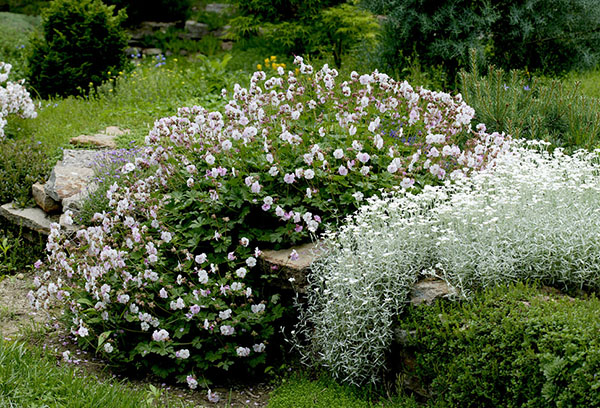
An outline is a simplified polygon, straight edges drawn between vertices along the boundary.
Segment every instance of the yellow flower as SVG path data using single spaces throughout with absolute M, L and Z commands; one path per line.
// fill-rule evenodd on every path
M 270 61 L 269 58 L 266 58 L 264 61 L 265 64 L 269 64 Z
M 262 70 L 262 65 L 261 64 L 257 64 L 257 66 L 256 66 L 258 70 Z
M 280 66 L 285 69 L 286 68 L 286 64 L 285 63 L 281 63 Z
M 270 59 L 271 61 L 275 61 L 277 57 L 275 56 L 271 56 Z

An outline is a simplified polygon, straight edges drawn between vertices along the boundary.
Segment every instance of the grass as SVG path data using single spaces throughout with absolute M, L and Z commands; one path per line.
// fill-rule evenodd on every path
M 29 349 L 22 343 L 13 343 L 4 341 L 0 337 L 0 407 L 94 407 L 136 408 L 148 406 L 144 393 L 134 392 L 129 388 L 115 381 L 99 382 L 94 378 L 84 376 L 73 368 L 57 366 L 55 361 L 45 357 L 38 351 Z
M 39 101 L 38 117 L 34 119 L 12 118 L 6 129 L 8 134 L 21 138 L 31 137 L 57 149 L 68 145 L 70 139 L 81 134 L 94 134 L 112 125 L 131 130 L 129 134 L 118 141 L 121 147 L 127 147 L 132 140 L 141 143 L 158 118 L 175 114 L 179 107 L 199 104 L 213 110 L 223 103 L 217 92 L 232 82 L 234 75 L 226 72 L 219 59 L 210 59 L 190 61 L 176 58 L 166 59 L 165 65 L 155 66 L 159 63 L 153 58 L 146 58 L 130 72 L 116 73 L 117 77 L 101 87 L 89 97 L 72 97 Z
M 323 373 L 316 378 L 311 378 L 310 374 L 300 371 L 282 381 L 281 385 L 273 392 L 269 400 L 268 408 L 328 408 L 332 407 L 341 408 L 365 408 L 372 407 L 405 408 L 420 407 L 418 403 L 410 397 L 395 397 L 391 399 L 379 395 L 374 391 L 367 388 L 360 388 L 339 384 Z
M 25 74 L 27 47 L 29 43 L 29 36 L 40 26 L 41 18 L 37 17 L 23 15 L 3 12 L 0 12 L 0 61 L 9 62 L 13 66 L 11 76 L 12 80 L 23 78 Z

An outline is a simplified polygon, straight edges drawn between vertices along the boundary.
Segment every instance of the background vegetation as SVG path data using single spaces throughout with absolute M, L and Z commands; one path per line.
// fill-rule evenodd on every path
M 231 51 L 221 51 L 221 39 L 214 35 L 196 42 L 181 39 L 179 26 L 147 38 L 144 44 L 182 55 L 150 57 L 136 60 L 131 70 L 113 69 L 98 77 L 97 86 L 87 96 L 47 97 L 37 99 L 39 117 L 35 119 L 10 118 L 7 128 L 9 138 L 0 145 L 0 195 L 3 201 L 31 202 L 29 183 L 44 179 L 71 137 L 100 130 L 112 124 L 132 131 L 118 141 L 120 147 L 140 146 L 157 118 L 174 115 L 178 107 L 199 104 L 210 110 L 222 109 L 221 88 L 232 89 L 235 83 L 246 84 L 259 63 L 268 74 L 283 62 L 290 71 L 293 54 L 307 54 L 316 66 L 326 63 L 338 66 L 343 77 L 355 70 L 363 74 L 372 68 L 432 89 L 461 92 L 468 104 L 476 109 L 476 121 L 487 123 L 489 131 L 504 131 L 517 137 L 543 139 L 568 150 L 598 147 L 600 117 L 598 55 L 600 10 L 593 1 L 539 0 L 492 2 L 455 0 L 438 7 L 438 3 L 418 0 L 346 2 L 340 1 L 292 1 L 246 0 L 236 2 L 231 12 L 218 16 L 202 11 L 206 2 L 162 1 L 153 8 L 137 2 L 115 1 L 111 3 L 128 11 L 130 25 L 155 16 L 143 12 L 158 9 L 167 21 L 190 19 L 207 23 L 212 31 L 231 23 L 227 37 L 236 41 Z M 407 337 L 404 354 L 397 354 L 401 371 L 397 379 L 398 390 L 407 394 L 388 401 L 379 390 L 359 391 L 307 373 L 286 379 L 272 397 L 271 406 L 416 406 L 424 404 L 431 406 L 549 406 L 600 406 L 596 393 L 599 355 L 596 338 L 598 301 L 593 297 L 572 299 L 552 291 L 519 286 L 482 292 L 473 303 L 440 302 L 432 308 L 412 309 L 397 322 L 402 331 L 415 334 Z M 72 381 L 72 373 L 59 374 L 53 364 L 15 344 L 0 343 L 1 371 L 9 383 L 0 381 L 0 395 L 25 406 L 42 398 L 57 404 L 67 401 L 98 401 L 110 407 L 109 399 L 144 406 L 131 395 L 108 391 L 102 386 Z M 41 29 L 40 12 L 49 1 L 0 0 L 0 60 L 13 64 L 11 80 L 23 78 L 28 68 L 27 56 L 32 52 L 31 33 Z M 27 269 L 29 251 L 24 251 L 19 232 L 0 227 L 0 277 Z M 34 390 L 12 380 L 25 376 Z M 474 48 L 478 62 L 470 61 L 469 49 Z M 40 397 L 36 389 L 53 390 Z M 28 86 L 38 87 L 34 74 Z M 78 86 L 87 90 L 89 81 Z

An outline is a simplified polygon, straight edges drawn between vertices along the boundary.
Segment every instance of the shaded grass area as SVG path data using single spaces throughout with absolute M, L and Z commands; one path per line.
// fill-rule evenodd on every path
M 80 372 L 68 367 L 57 367 L 56 363 L 47 358 L 43 357 L 39 351 L 31 350 L 21 343 L 10 343 L 0 339 L 0 407 L 95 407 L 135 408 L 148 406 L 142 393 L 133 392 L 122 384 L 113 381 L 101 383 L 90 377 L 82 376 Z

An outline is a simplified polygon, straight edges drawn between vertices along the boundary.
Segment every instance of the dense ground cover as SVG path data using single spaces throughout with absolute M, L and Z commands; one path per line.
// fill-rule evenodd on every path
M 146 146 L 140 159 L 114 165 L 113 174 L 124 180 L 101 191 L 109 197 L 89 203 L 88 212 L 107 211 L 79 235 L 87 241 L 81 247 L 55 232 L 50 240 L 51 268 L 64 270 L 67 276 L 80 265 L 86 270 L 66 287 L 45 286 L 45 291 L 62 296 L 71 291 L 75 335 L 105 356 L 121 363 L 131 360 L 144 367 L 144 353 L 154 353 L 176 365 L 157 375 L 179 374 L 179 380 L 195 388 L 212 363 L 224 367 L 244 360 L 264 370 L 262 352 L 273 328 L 270 320 L 280 315 L 278 299 L 251 270 L 257 254 L 254 246 L 283 245 L 308 239 L 311 233 L 333 227 L 381 187 L 414 184 L 425 193 L 372 201 L 337 237 L 341 249 L 316 265 L 313 283 L 322 290 L 312 296 L 307 317 L 318 361 L 349 382 L 380 381 L 384 359 L 379 357 L 391 344 L 390 328 L 405 321 L 401 312 L 408 289 L 423 270 L 447 280 L 463 298 L 476 298 L 479 289 L 524 279 L 560 286 L 570 292 L 597 288 L 595 225 L 593 221 L 597 156 L 564 156 L 556 145 L 569 149 L 597 147 L 595 99 L 582 100 L 569 83 L 531 80 L 526 72 L 511 74 L 490 70 L 487 77 L 473 71 L 464 75 L 464 98 L 476 108 L 475 118 L 490 118 L 490 131 L 520 130 L 519 136 L 552 140 L 551 153 L 533 157 L 514 149 L 511 165 L 497 163 L 495 173 L 484 173 L 461 185 L 431 188 L 460 166 L 477 167 L 489 156 L 467 140 L 503 145 L 501 134 L 488 135 L 483 127 L 465 131 L 473 116 L 459 98 L 414 88 L 380 74 L 352 74 L 354 58 L 344 59 L 345 71 L 317 70 L 301 61 L 295 73 L 288 56 L 270 57 L 265 49 L 233 49 L 233 58 L 145 58 L 130 72 L 119 73 L 89 96 L 37 100 L 38 119 L 10 118 L 5 130 L 16 151 L 2 149 L 6 163 L 21 163 L 30 147 L 19 142 L 29 137 L 42 142 L 51 163 L 70 137 L 116 125 L 133 131 L 119 141 L 120 147 Z M 515 376 L 533 373 L 545 393 L 537 405 L 588 398 L 589 391 L 575 384 L 571 394 L 555 392 L 555 383 L 585 377 L 587 371 L 563 364 L 550 348 L 537 365 L 514 367 Z M 292 378 L 273 398 L 274 407 L 303 403 L 297 391 L 329 387 L 332 401 L 349 406 L 372 403 L 332 383 Z M 432 402 L 478 401 L 446 387 L 435 372 L 406 374 L 434 384 L 424 395 Z M 526 316 L 536 324 L 557 320 L 557 333 L 572 329 L 573 320 L 560 310 L 548 309 Z M 456 341 L 457 349 L 466 348 L 463 360 L 436 359 L 457 372 L 477 348 L 470 349 Z M 135 328 L 139 341 L 132 351 L 114 332 Z M 128 273 L 96 275 L 99 258 L 113 264 L 107 268 Z M 363 236 L 388 237 L 377 244 L 346 236 L 353 228 Z M 585 74 L 582 89 L 594 98 L 593 74 Z M 414 225 L 402 217 L 429 214 L 434 207 L 437 219 L 424 218 Z M 267 75 L 229 69 L 261 64 Z M 220 330 L 194 344 L 189 341 L 211 326 Z M 539 333 L 523 328 L 531 343 L 547 342 Z M 4 167 L 8 173 L 34 173 L 30 167 Z M 427 317 L 411 313 L 418 325 L 435 326 Z M 212 285 L 220 294 L 211 301 L 201 300 Z M 393 108 L 385 88 L 401 91 Z M 556 225 L 538 216 L 556 210 Z M 596 307 L 594 301 L 581 300 L 578 311 Z M 24 181 L 19 194 L 8 191 L 12 198 L 29 196 Z M 519 300 L 537 299 L 538 292 L 526 292 Z M 581 353 L 587 342 L 575 342 L 573 353 Z M 273 228 L 264 233 L 255 228 L 259 221 Z M 207 354 L 189 359 L 197 345 Z M 426 81 L 430 76 L 413 69 L 414 77 Z M 231 100 L 219 98 L 221 87 L 230 92 Z M 347 332 L 359 333 L 358 342 L 348 341 Z M 472 220 L 472 228 L 458 228 L 464 219 Z M 136 259 L 147 259 L 144 267 L 136 271 Z M 531 110 L 539 122 L 523 120 Z M 501 190 L 514 201 L 498 201 Z M 483 301 L 504 302 L 486 293 Z M 288 62 L 280 73 L 276 60 Z M 204 109 L 177 109 L 200 104 Z M 447 338 L 440 327 L 434 334 Z M 323 402 L 308 398 L 307 405 Z M 409 398 L 400 404 L 417 404 Z

